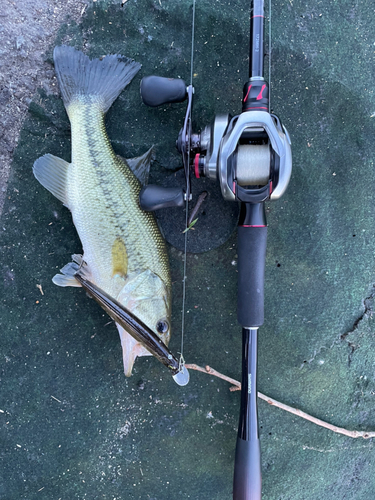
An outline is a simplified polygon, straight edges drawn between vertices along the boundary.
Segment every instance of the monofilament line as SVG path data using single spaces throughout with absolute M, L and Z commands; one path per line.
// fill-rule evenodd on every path
M 182 314 L 181 337 L 180 360 L 180 368 L 184 363 L 183 353 L 184 343 L 185 318 L 186 287 L 186 280 L 187 258 L 187 236 L 189 231 L 185 231 L 184 238 L 184 252 L 183 275 L 183 286 L 182 309 Z M 186 213 L 185 222 L 185 229 L 189 228 L 188 227 L 188 205 L 189 201 L 187 196 L 186 198 L 185 209 Z
M 185 220 L 184 250 L 183 279 L 182 315 L 181 338 L 180 366 L 184 364 L 184 359 L 183 355 L 184 343 L 185 319 L 186 288 L 186 281 L 187 259 L 187 243 L 188 233 L 187 229 L 188 227 L 188 208 L 190 192 L 189 172 L 187 172 L 187 188 L 185 206 L 186 215 Z M 191 86 L 193 86 L 193 71 L 194 49 L 195 16 L 195 0 L 193 0 L 192 25 L 191 54 L 190 83 Z M 190 109 L 188 135 L 189 139 L 188 150 L 187 157 L 188 155 L 188 168 L 190 164 L 190 143 L 191 121 L 191 107 Z
M 190 85 L 193 85 L 193 70 L 194 50 L 194 42 L 195 22 L 195 0 L 193 0 L 193 4 L 192 21 L 192 31 L 191 50 L 191 62 L 190 81 Z

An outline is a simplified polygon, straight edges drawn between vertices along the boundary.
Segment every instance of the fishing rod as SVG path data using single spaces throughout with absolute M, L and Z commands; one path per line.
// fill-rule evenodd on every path
M 152 106 L 189 100 L 183 127 L 178 136 L 177 147 L 182 155 L 186 179 L 186 188 L 167 188 L 150 185 L 143 188 L 140 194 L 140 205 L 145 211 L 175 206 L 185 206 L 191 195 L 189 174 L 193 171 L 196 178 L 206 177 L 219 181 L 223 200 L 240 202 L 240 214 L 238 226 L 238 285 L 237 318 L 242 328 L 242 384 L 240 413 L 235 458 L 233 492 L 233 500 L 261 500 L 261 463 L 257 408 L 257 346 L 258 330 L 264 321 L 264 279 L 267 238 L 267 225 L 265 213 L 265 202 L 279 199 L 286 190 L 292 171 L 291 142 L 287 131 L 277 116 L 269 111 L 269 85 L 264 79 L 264 0 L 250 0 L 250 32 L 249 79 L 244 85 L 241 113 L 233 117 L 228 114 L 216 115 L 212 123 L 197 134 L 193 133 L 191 126 L 191 112 L 194 89 L 191 83 L 188 87 L 182 79 L 170 79 L 157 76 L 144 77 L 141 83 L 141 95 L 145 104 Z

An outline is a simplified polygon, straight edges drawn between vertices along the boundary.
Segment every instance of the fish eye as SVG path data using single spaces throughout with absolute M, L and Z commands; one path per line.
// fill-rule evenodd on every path
M 159 320 L 157 323 L 156 328 L 158 333 L 162 334 L 167 332 L 169 329 L 169 325 L 167 321 L 165 320 Z

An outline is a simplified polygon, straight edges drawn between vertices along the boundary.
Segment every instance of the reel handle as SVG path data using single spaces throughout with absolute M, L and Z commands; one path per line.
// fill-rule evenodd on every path
M 144 103 L 149 106 L 154 107 L 164 104 L 181 102 L 188 99 L 188 105 L 183 128 L 180 134 L 181 138 L 178 142 L 183 159 L 186 182 L 186 191 L 180 188 L 165 188 L 154 185 L 149 185 L 141 189 L 139 197 L 140 207 L 146 211 L 153 211 L 164 208 L 171 207 L 183 207 L 186 199 L 191 199 L 190 190 L 189 167 L 190 133 L 190 114 L 193 91 L 192 84 L 188 88 L 182 79 L 171 79 L 153 75 L 142 78 L 140 88 L 141 96 Z
M 159 186 L 150 184 L 142 188 L 139 195 L 139 201 L 141 209 L 145 211 L 153 211 L 164 208 L 171 207 L 183 207 L 185 203 L 185 194 L 183 188 L 166 188 Z
M 147 106 L 156 107 L 163 104 L 172 103 L 183 102 L 188 96 L 186 84 L 182 79 L 172 79 L 153 75 L 145 77 L 141 80 L 140 90 L 142 99 Z

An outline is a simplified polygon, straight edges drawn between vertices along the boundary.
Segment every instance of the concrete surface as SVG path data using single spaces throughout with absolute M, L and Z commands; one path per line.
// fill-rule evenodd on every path
M 53 68 L 45 61 L 45 52 L 53 43 L 58 30 L 63 22 L 69 24 L 77 22 L 83 14 L 88 2 L 84 0 L 29 0 L 18 2 L 11 0 L 3 0 L 1 4 L 0 21 L 0 108 L 1 112 L 0 121 L 0 214 L 4 201 L 13 153 L 18 143 L 20 129 L 27 114 L 28 107 L 35 93 L 37 88 L 43 88 L 49 93 L 57 93 L 56 84 Z

